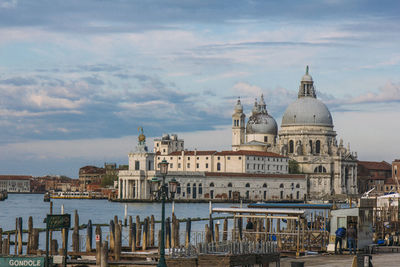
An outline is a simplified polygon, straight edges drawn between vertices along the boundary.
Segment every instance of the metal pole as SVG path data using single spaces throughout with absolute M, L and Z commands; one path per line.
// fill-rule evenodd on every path
M 165 175 L 163 175 L 161 190 L 162 204 L 162 210 L 161 227 L 161 231 L 160 250 L 160 257 L 159 262 L 157 266 L 160 267 L 167 267 L 165 260 Z

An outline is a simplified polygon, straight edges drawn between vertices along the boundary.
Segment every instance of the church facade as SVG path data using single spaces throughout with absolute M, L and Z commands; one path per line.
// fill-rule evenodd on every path
M 357 194 L 357 154 L 350 151 L 350 146 L 344 147 L 341 139 L 338 144 L 331 114 L 326 105 L 317 98 L 313 80 L 306 68 L 306 73 L 301 80 L 297 99 L 286 108 L 279 131 L 275 119 L 268 113 L 263 95 L 255 102 L 250 116 L 246 124 L 246 117 L 240 99 L 236 103 L 232 117 L 232 151 L 188 151 L 184 149 L 184 141 L 176 135 L 166 135 L 154 140 L 154 148 L 152 152 L 148 151 L 143 133 L 139 137 L 139 141 L 135 152 L 129 154 L 129 170 L 119 172 L 119 199 L 152 199 L 154 193 L 150 191 L 150 182 L 153 177 L 159 176 L 159 162 L 166 159 L 170 165 L 167 180 L 175 178 L 179 184 L 176 199 L 233 199 L 240 198 L 250 200 L 282 200 L 286 199 L 299 200 L 306 198 L 317 198 L 339 194 Z M 298 167 L 298 174 L 289 173 L 289 160 Z
M 346 148 L 341 139 L 338 144 L 331 114 L 325 104 L 317 98 L 313 80 L 307 67 L 306 73 L 301 80 L 298 93 L 298 98 L 288 106 L 283 116 L 280 129 L 278 132 L 276 121 L 267 112 L 263 96 L 262 95 L 260 101 L 255 103 L 250 117 L 245 128 L 245 115 L 239 99 L 234 109 L 232 132 L 232 150 L 247 148 L 259 151 L 271 151 L 290 158 L 298 164 L 300 173 L 307 174 L 308 191 L 309 197 L 321 197 L 326 195 L 345 194 L 357 194 L 357 153 L 352 152 L 349 144 Z

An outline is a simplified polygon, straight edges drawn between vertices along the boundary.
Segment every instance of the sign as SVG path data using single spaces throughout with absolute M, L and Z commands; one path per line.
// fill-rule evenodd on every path
M 0 255 L 0 266 L 5 267 L 20 267 L 18 266 L 27 267 L 44 267 L 45 265 L 45 257 L 27 257 L 29 256 L 23 257 L 22 256 L 16 257 L 1 257 Z
M 96 235 L 96 242 L 100 241 L 100 235 Z
M 46 220 L 47 229 L 51 230 L 63 228 L 70 228 L 70 224 L 71 218 L 70 214 L 65 214 L 61 215 L 47 215 Z

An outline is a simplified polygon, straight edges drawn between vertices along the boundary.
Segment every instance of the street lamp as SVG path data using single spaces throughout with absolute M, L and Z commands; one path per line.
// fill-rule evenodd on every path
M 166 176 L 168 172 L 168 163 L 165 159 L 160 162 L 160 173 L 162 176 L 162 182 L 161 186 L 159 190 L 159 193 L 161 193 L 162 207 L 161 229 L 160 252 L 160 257 L 159 262 L 157 266 L 160 267 L 167 267 L 165 259 L 165 200 L 167 195 L 165 181 Z

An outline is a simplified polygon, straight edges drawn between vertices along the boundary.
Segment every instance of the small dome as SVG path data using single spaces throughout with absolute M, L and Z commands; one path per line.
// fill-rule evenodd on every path
M 247 123 L 246 129 L 246 133 L 249 134 L 268 134 L 277 135 L 277 124 L 274 118 L 268 114 L 262 113 L 257 113 L 259 114 L 252 115 Z
M 237 113 L 242 113 L 243 111 L 243 107 L 241 103 L 240 99 L 238 99 L 236 104 L 234 108 L 234 111 Z
M 284 114 L 282 120 L 281 126 L 300 125 L 313 125 L 326 126 L 333 127 L 333 123 L 331 114 L 325 104 L 319 100 L 313 97 L 301 97 L 289 105 Z
M 312 82 L 313 81 L 312 77 L 308 74 L 306 74 L 302 77 L 301 81 L 306 82 Z

